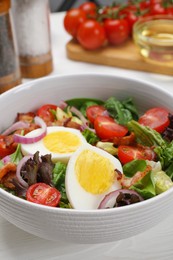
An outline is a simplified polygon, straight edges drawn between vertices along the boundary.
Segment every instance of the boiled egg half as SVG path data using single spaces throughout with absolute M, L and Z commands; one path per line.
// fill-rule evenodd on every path
M 118 173 L 115 171 L 118 170 L 122 173 L 122 166 L 119 160 L 110 154 L 103 150 L 99 148 L 93 146 L 87 143 L 83 145 L 71 156 L 67 166 L 65 181 L 66 190 L 67 196 L 71 205 L 75 209 L 82 210 L 86 210 L 97 209 L 101 201 L 108 192 L 114 191 L 121 188 L 121 185 L 117 179 Z
M 22 153 L 25 155 L 31 155 L 38 151 L 40 156 L 42 155 L 49 154 L 51 153 L 53 162 L 61 161 L 62 162 L 67 163 L 70 157 L 81 145 L 86 143 L 86 140 L 79 130 L 71 128 L 64 127 L 58 126 L 50 126 L 52 127 L 47 127 L 47 133 L 45 137 L 41 140 L 37 142 L 30 144 L 22 144 L 21 147 Z M 28 137 L 32 137 L 36 136 L 40 134 L 42 130 L 41 128 L 33 130 L 26 135 Z

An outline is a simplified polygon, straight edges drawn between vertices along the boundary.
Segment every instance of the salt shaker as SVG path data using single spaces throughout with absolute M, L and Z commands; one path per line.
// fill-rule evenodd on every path
M 52 72 L 53 68 L 51 49 L 50 29 L 49 22 L 49 0 L 12 0 L 12 9 L 16 31 L 17 37 L 17 41 L 19 49 L 19 54 L 22 77 L 27 78 L 36 78 L 40 77 L 45 76 Z
M 21 80 L 19 63 L 17 47 L 15 37 L 14 27 L 13 24 L 11 12 L 11 4 L 10 0 L 0 0 L 0 94 L 13 87 L 21 83 Z

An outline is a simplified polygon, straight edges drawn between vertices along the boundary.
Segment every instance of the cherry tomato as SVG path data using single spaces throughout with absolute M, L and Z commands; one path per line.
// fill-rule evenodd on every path
M 56 207 L 59 203 L 61 196 L 60 192 L 55 188 L 48 185 L 44 183 L 38 183 L 31 185 L 28 189 L 26 195 L 27 200 L 34 203 L 39 204 L 45 205 L 47 206 Z
M 159 15 L 166 14 L 166 10 L 162 5 L 161 3 L 158 3 L 151 5 L 150 10 L 150 14 L 153 15 Z
M 0 157 L 1 159 L 6 156 L 12 154 L 14 151 L 15 153 L 16 147 L 16 146 L 13 141 L 13 137 L 10 135 L 11 136 L 0 135 Z
M 124 126 L 120 125 L 117 123 L 116 123 L 114 119 L 110 117 L 101 116 L 97 116 L 94 121 L 94 127 L 96 131 L 96 133 L 102 140 L 111 138 L 116 137 L 120 137 L 124 136 L 128 133 L 128 129 Z
M 85 48 L 89 50 L 94 50 L 101 47 L 104 43 L 106 39 L 105 32 L 103 26 L 98 22 L 94 20 L 87 20 L 81 24 L 78 30 L 77 37 L 78 40 L 81 45 Z
M 148 126 L 153 129 L 160 133 L 162 133 L 169 124 L 170 122 L 168 116 L 169 113 L 168 112 L 166 109 L 158 107 L 150 109 L 149 110 L 145 112 L 146 113 L 139 118 L 139 123 L 145 126 Z
M 88 107 L 86 111 L 86 113 L 87 117 L 92 124 L 94 124 L 95 118 L 99 115 L 103 115 L 104 117 L 106 110 L 103 106 L 95 105 L 94 105 L 89 107 Z
M 51 110 L 55 110 L 56 112 L 57 106 L 52 104 L 51 104 L 48 104 L 44 105 L 38 109 L 37 114 L 40 117 L 46 122 L 53 122 L 55 120 L 54 116 L 51 111 Z
M 130 31 L 128 23 L 125 19 L 107 19 L 106 21 L 105 19 L 104 26 L 105 30 L 107 39 L 108 39 L 108 42 L 113 45 L 117 45 L 121 44 L 127 40 L 129 36 Z
M 86 14 L 87 16 L 87 18 L 96 18 L 96 13 L 97 5 L 95 3 L 91 2 L 87 2 L 82 4 L 79 6 L 79 9 L 83 10 Z
M 64 19 L 64 26 L 67 32 L 75 38 L 77 36 L 77 32 L 80 25 L 81 24 L 86 20 L 86 13 L 82 10 L 78 8 L 74 8 L 68 11 L 67 12 Z
M 173 6 L 169 6 L 171 7 L 167 7 L 166 10 L 165 8 L 166 14 L 171 15 L 173 15 Z
M 130 13 L 127 13 L 125 19 L 127 20 L 129 27 L 130 35 L 132 35 L 133 30 L 133 26 L 134 24 L 139 18 L 137 15 L 132 12 L 128 12 Z
M 151 148 L 142 146 L 136 147 L 132 146 L 120 145 L 118 148 L 118 157 L 122 164 L 125 164 L 133 160 L 137 159 L 150 160 L 154 160 L 155 158 L 155 154 L 153 150 Z

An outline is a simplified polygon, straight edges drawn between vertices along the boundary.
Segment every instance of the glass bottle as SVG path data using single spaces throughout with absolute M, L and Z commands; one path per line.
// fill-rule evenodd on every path
M 12 0 L 12 8 L 17 37 L 17 39 L 19 50 L 20 65 L 23 78 L 36 78 L 40 77 L 45 76 L 52 72 L 53 68 L 52 56 L 51 51 L 50 29 L 49 18 L 49 0 Z
M 0 94 L 13 87 L 21 83 L 21 79 L 19 61 L 17 48 L 14 29 L 11 12 L 11 4 L 10 0 L 0 0 Z

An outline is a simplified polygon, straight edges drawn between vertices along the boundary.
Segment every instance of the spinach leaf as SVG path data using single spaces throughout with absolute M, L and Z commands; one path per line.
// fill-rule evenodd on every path
M 83 105 L 88 102 L 94 102 L 95 104 L 102 105 L 104 104 L 104 101 L 98 99 L 84 98 L 77 98 L 68 100 L 64 101 L 69 105 L 67 106 L 73 106 L 80 110 Z
M 145 171 L 145 169 L 147 165 L 146 161 L 144 160 L 137 160 L 137 159 L 132 161 L 128 163 L 126 163 L 123 167 L 123 172 L 125 175 L 125 176 L 130 178 L 134 176 L 137 173 L 135 172 L 141 171 L 141 172 Z

